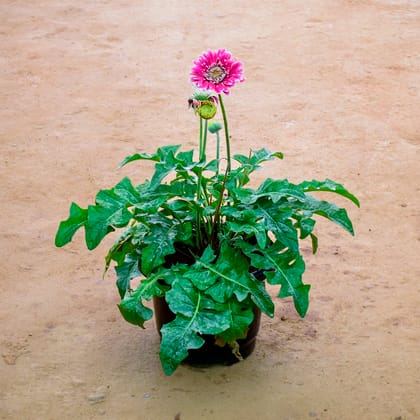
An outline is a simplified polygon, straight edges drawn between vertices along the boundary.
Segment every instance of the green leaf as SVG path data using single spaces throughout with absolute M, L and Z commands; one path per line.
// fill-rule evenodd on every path
M 247 155 L 236 154 L 232 157 L 237 161 L 243 165 L 249 165 L 255 169 L 259 165 L 269 160 L 271 160 L 275 157 L 282 159 L 284 155 L 280 152 L 271 152 L 264 148 L 255 151 L 251 151 L 250 155 L 246 156 Z
M 160 356 L 164 372 L 168 375 L 172 374 L 178 366 L 188 355 L 188 350 L 200 348 L 204 344 L 204 340 L 198 334 L 217 334 L 229 328 L 230 324 L 230 315 L 228 311 L 224 311 L 219 305 L 194 287 L 193 283 L 189 280 L 180 278 L 173 282 L 171 290 L 166 293 L 166 300 L 172 312 L 177 314 L 175 320 L 163 326 L 161 330 L 162 336 L 162 340 L 160 348 Z
M 131 253 L 136 245 L 133 242 L 137 228 L 137 226 L 131 226 L 122 232 L 118 239 L 114 242 L 105 258 L 105 266 L 104 275 L 109 268 L 109 267 L 112 260 L 116 262 L 119 266 L 123 263 L 126 255 Z
M 250 156 L 240 154 L 236 154 L 233 156 L 233 160 L 234 159 L 242 165 L 248 165 L 250 161 Z
M 146 194 L 143 194 L 142 201 L 135 204 L 133 210 L 134 218 L 139 221 L 143 220 L 147 223 L 148 220 L 151 215 L 156 214 L 161 208 L 171 197 L 169 194 L 167 195 L 163 193 L 161 194 L 154 194 L 150 192 Z
M 183 315 L 191 319 L 191 326 L 198 332 L 202 334 L 216 334 L 228 328 L 230 324 L 227 314 L 223 307 L 195 287 L 191 281 L 184 278 L 179 278 L 172 283 L 171 289 L 166 294 L 166 300 L 172 312 Z
M 241 187 L 247 184 L 250 180 L 249 175 L 261 167 L 261 164 L 265 162 L 274 158 L 283 158 L 283 154 L 279 152 L 274 153 L 264 148 L 259 150 L 253 151 L 251 150 L 248 156 L 240 154 L 235 155 L 232 157 L 242 165 L 235 170 L 231 171 L 227 185 L 231 185 L 236 186 L 237 184 Z
M 276 158 L 282 159 L 284 158 L 284 154 L 281 152 L 276 152 L 272 153 L 273 158 L 274 157 L 278 157 Z
M 147 278 L 142 280 L 137 290 L 142 298 L 147 300 L 151 300 L 153 296 L 162 297 L 169 288 L 170 287 L 163 282 L 170 274 L 169 270 L 162 269 Z
M 312 212 L 312 213 L 320 215 L 332 221 L 342 227 L 354 236 L 354 232 L 351 220 L 349 218 L 347 212 L 344 208 L 338 208 L 335 204 L 327 202 L 328 201 L 319 200 L 307 193 L 304 202 L 294 203 L 290 203 L 291 206 L 300 209 Z
M 286 266 L 283 259 L 278 257 L 269 258 L 275 271 L 270 271 L 266 273 L 268 284 L 280 284 L 281 286 L 279 297 L 283 298 L 291 296 L 293 298 L 295 309 L 301 317 L 305 317 L 309 304 L 309 295 L 310 285 L 304 285 L 302 282 L 302 275 L 305 270 L 305 265 L 301 256 L 298 256 L 293 262 L 289 262 Z
M 244 241 L 237 241 L 236 243 L 250 259 L 253 267 L 264 270 L 268 283 L 274 285 L 281 285 L 279 297 L 283 298 L 289 296 L 293 297 L 295 307 L 300 316 L 304 317 L 307 311 L 309 304 L 309 292 L 310 286 L 302 284 L 302 276 L 305 270 L 305 264 L 303 259 L 300 254 L 287 248 L 283 248 L 281 243 L 277 242 L 263 250 L 259 250 L 254 246 L 249 244 Z
M 171 146 L 166 146 L 159 148 L 156 152 L 152 154 L 148 153 L 138 153 L 131 155 L 127 157 L 119 164 L 119 169 L 128 163 L 139 160 L 148 160 L 158 162 L 160 162 L 165 159 L 165 156 L 169 153 L 175 153 L 179 149 L 180 145 L 169 145 Z
M 180 146 L 168 146 L 158 149 L 158 153 L 160 158 L 159 162 L 155 166 L 155 171 L 153 175 L 150 183 L 152 188 L 156 188 L 163 180 L 167 175 L 173 171 L 174 171 L 180 164 L 182 168 L 183 159 L 187 158 L 188 154 L 184 153 L 181 154 L 181 160 L 177 159 L 175 156 L 176 151 L 178 150 Z
M 73 202 L 70 207 L 70 214 L 68 219 L 60 223 L 55 239 L 55 244 L 57 247 L 61 247 L 65 245 L 71 241 L 75 233 L 78 229 L 86 224 L 87 220 L 88 210 L 80 208 L 77 204 Z
M 268 284 L 280 284 L 281 286 L 279 297 L 283 298 L 291 296 L 293 299 L 295 308 L 301 317 L 305 317 L 309 304 L 309 295 L 310 285 L 304 285 L 301 280 L 303 272 L 305 271 L 305 263 L 300 255 L 293 261 L 288 263 L 286 267 L 281 258 L 271 259 L 275 271 L 271 271 L 266 273 Z
M 338 194 L 347 198 L 359 207 L 360 207 L 360 203 L 358 199 L 340 184 L 336 182 L 329 179 L 324 180 L 326 181 L 319 181 L 315 180 L 309 181 L 304 181 L 298 185 L 302 190 L 306 192 L 315 191 L 321 191 L 332 192 Z
M 255 236 L 260 247 L 265 248 L 267 241 L 267 231 L 264 223 L 263 222 L 263 216 L 260 210 L 249 207 L 235 206 L 223 207 L 221 213 L 223 216 L 227 216 L 226 220 L 226 224 L 229 232 L 242 233 L 249 236 Z
M 131 162 L 139 160 L 144 160 L 159 161 L 159 157 L 156 153 L 150 154 L 152 153 L 136 153 L 126 157 L 119 165 L 118 167 L 120 168 Z
M 257 197 L 255 198 L 270 197 L 274 204 L 284 198 L 294 198 L 297 200 L 305 200 L 305 194 L 301 188 L 291 183 L 287 179 L 279 180 L 275 180 L 268 178 L 263 182 L 257 190 L 255 196 Z
M 163 370 L 166 375 L 170 375 L 174 373 L 177 368 L 188 355 L 188 349 L 199 349 L 204 343 L 204 339 L 197 335 L 196 331 L 191 328 L 191 321 L 187 318 L 183 316 L 177 316 L 174 321 L 163 325 L 161 329 L 162 338 L 160 346 L 160 358 Z
M 217 159 L 213 159 L 207 163 L 203 169 L 207 171 L 211 171 L 216 172 L 219 164 L 219 161 Z
M 258 204 L 258 209 L 259 213 L 263 219 L 263 224 L 266 230 L 272 232 L 279 243 L 295 252 L 297 252 L 299 248 L 297 232 L 293 225 L 292 221 L 289 218 L 289 212 L 278 206 L 276 206 L 269 202 L 259 201 Z
M 316 223 L 317 222 L 309 217 L 299 217 L 295 216 L 297 219 L 297 223 L 296 221 L 295 227 L 300 229 L 300 239 L 304 239 L 305 238 L 312 233 L 313 230 Z
M 200 263 L 196 263 L 195 265 L 191 266 L 189 270 L 185 272 L 184 277 L 190 280 L 199 290 L 204 291 L 213 285 L 218 279 L 217 275 L 209 271 L 203 267 Z
M 91 250 L 97 247 L 104 237 L 109 233 L 115 230 L 114 227 L 122 227 L 130 221 L 132 214 L 124 207 L 121 204 L 116 198 L 113 202 L 110 196 L 106 206 L 102 205 L 88 206 L 88 217 L 87 222 L 85 225 L 85 238 L 88 249 Z
M 166 176 L 172 171 L 176 170 L 180 173 L 186 170 L 189 166 L 193 165 L 192 159 L 193 151 L 185 152 L 180 152 L 176 157 L 176 153 L 179 149 L 181 145 L 168 145 L 157 149 L 156 153 L 152 154 L 144 153 L 138 153 L 128 156 L 120 163 L 119 168 L 131 162 L 138 160 L 148 160 L 156 162 L 154 173 L 150 182 L 150 186 L 153 190 L 158 187 Z
M 254 153 L 251 154 L 250 163 L 253 165 L 257 165 L 273 159 L 275 157 L 282 159 L 284 155 L 280 152 L 274 152 L 274 153 L 270 151 L 265 148 L 263 148 L 252 152 Z
M 214 300 L 221 303 L 226 302 L 234 293 L 239 301 L 244 301 L 249 294 L 253 302 L 265 313 L 271 317 L 274 315 L 274 305 L 265 288 L 264 282 L 259 281 L 249 273 L 249 264 L 246 258 L 237 250 L 230 247 L 225 242 L 221 247 L 221 252 L 215 264 L 208 264 L 199 259 L 199 263 L 208 270 L 219 277 L 218 281 L 212 286 L 206 290 L 206 294 L 210 295 Z
M 230 300 L 227 304 L 230 314 L 231 320 L 230 324 L 230 328 L 217 335 L 228 343 L 231 343 L 238 339 L 245 338 L 249 326 L 252 322 L 254 318 L 254 314 L 253 307 L 248 300 L 244 302 L 239 302 L 235 300 Z
M 164 178 L 175 169 L 176 165 L 176 164 L 174 160 L 172 161 L 166 161 L 162 163 L 157 163 L 155 166 L 155 171 L 153 175 L 150 183 L 152 188 L 155 188 L 160 185 Z
M 305 200 L 305 193 L 300 188 L 286 180 L 275 180 L 268 178 L 261 184 L 257 190 L 240 187 L 239 188 L 233 187 L 233 189 L 229 183 L 231 193 L 239 203 L 244 204 L 253 204 L 259 201 L 270 199 L 273 203 L 277 203 L 282 200 L 285 201 L 291 198 L 295 198 L 297 200 Z
M 165 270 L 158 272 L 146 279 L 143 279 L 134 292 L 130 288 L 129 281 L 133 274 L 140 274 L 132 267 L 127 264 L 124 275 L 119 271 L 119 284 L 117 283 L 120 293 L 125 288 L 125 293 L 118 307 L 125 320 L 130 323 L 144 328 L 144 322 L 148 320 L 152 317 L 153 313 L 151 309 L 144 306 L 142 302 L 143 299 L 149 300 L 154 296 L 163 296 L 165 292 L 169 289 L 169 286 L 160 281 L 165 278 L 166 274 Z
M 116 267 L 115 268 L 117 276 L 117 280 L 116 284 L 121 298 L 124 298 L 125 294 L 130 288 L 130 282 L 133 278 L 140 277 L 141 273 L 138 268 L 139 262 L 139 257 L 132 255 L 126 255 L 124 262 Z
M 97 195 L 95 201 L 95 205 L 88 206 L 88 214 L 87 221 L 85 225 L 85 238 L 88 249 L 92 249 L 96 248 L 105 236 L 110 232 L 127 225 L 131 219 L 133 215 L 127 208 L 131 206 L 140 199 L 138 192 L 132 185 L 128 178 L 125 178 L 113 188 L 108 190 L 100 190 Z
M 140 296 L 140 291 L 138 288 L 133 294 L 129 290 L 125 295 L 120 304 L 117 305 L 124 319 L 128 322 L 134 325 L 141 326 L 139 327 L 144 328 L 144 322 L 150 319 L 153 315 L 153 311 L 142 304 Z
M 312 252 L 314 255 L 317 251 L 318 247 L 318 240 L 317 236 L 311 233 L 310 235 L 312 244 Z
M 200 259 L 203 262 L 208 263 L 212 263 L 215 259 L 216 256 L 214 251 L 213 250 L 209 245 L 204 251 Z
M 177 230 L 174 226 L 167 224 L 155 224 L 150 227 L 148 235 L 143 238 L 143 243 L 146 247 L 142 248 L 141 263 L 141 270 L 147 277 L 153 270 L 153 269 L 164 263 L 165 256 L 175 253 L 174 240 L 177 235 Z
M 136 188 L 132 185 L 131 181 L 128 177 L 124 177 L 114 188 L 113 190 L 115 193 L 125 205 L 133 205 L 141 200 L 141 196 Z

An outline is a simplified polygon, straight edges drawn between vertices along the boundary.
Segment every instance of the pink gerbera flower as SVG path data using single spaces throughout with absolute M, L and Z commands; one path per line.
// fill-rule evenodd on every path
M 195 60 L 191 73 L 191 81 L 198 87 L 203 89 L 215 91 L 218 94 L 222 92 L 228 95 L 230 93 L 229 89 L 233 87 L 236 83 L 244 81 L 242 63 L 233 59 L 230 53 L 224 49 L 220 49 L 216 51 L 208 51 L 202 54 L 196 62 Z

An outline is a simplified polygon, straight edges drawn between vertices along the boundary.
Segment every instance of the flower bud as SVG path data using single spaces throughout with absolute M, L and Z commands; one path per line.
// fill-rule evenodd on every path
M 196 110 L 199 115 L 204 119 L 208 120 L 214 117 L 217 111 L 217 107 L 213 101 L 209 100 L 203 100 L 205 101 L 201 101 Z
M 208 124 L 208 129 L 210 133 L 214 134 L 221 130 L 222 129 L 222 125 L 221 123 L 216 121 L 213 121 Z

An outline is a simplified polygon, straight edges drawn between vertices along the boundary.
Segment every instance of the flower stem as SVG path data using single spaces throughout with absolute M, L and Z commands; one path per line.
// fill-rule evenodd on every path
M 201 233 L 201 216 L 197 208 L 196 213 L 196 220 L 197 230 L 196 241 L 196 245 L 200 250 L 202 240 Z M 203 159 L 203 118 L 199 117 L 199 161 L 201 162 Z M 202 174 L 200 170 L 197 181 L 197 201 L 200 202 L 201 194 Z
M 199 130 L 199 160 L 200 162 L 202 158 L 203 146 L 203 120 L 200 116 L 199 121 L 199 125 L 200 123 Z
M 217 160 L 216 175 L 220 174 L 219 173 L 220 159 L 220 136 L 218 130 L 216 133 L 216 162 Z
M 218 94 L 219 101 L 222 113 L 224 123 L 225 139 L 226 143 L 227 163 L 227 171 L 229 174 L 231 167 L 231 161 L 230 142 L 229 133 L 228 122 L 226 113 L 223 101 L 222 96 L 221 94 Z
M 206 118 L 204 121 L 203 133 L 202 146 L 202 159 L 203 161 L 206 160 L 206 154 L 207 138 L 208 126 L 208 122 Z
M 223 195 L 225 190 L 227 177 L 228 177 L 228 169 L 226 169 L 220 193 L 220 196 L 218 200 L 216 210 L 213 218 L 213 222 L 212 231 L 211 233 L 210 242 L 213 247 L 213 249 L 217 249 L 217 236 L 219 228 L 220 220 L 220 210 L 222 205 L 223 199 Z

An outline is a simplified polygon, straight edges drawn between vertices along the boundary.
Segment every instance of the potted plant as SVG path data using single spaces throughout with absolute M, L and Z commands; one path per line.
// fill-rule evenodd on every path
M 78 229 L 84 227 L 87 248 L 91 250 L 98 246 L 105 236 L 117 230 L 121 231 L 106 256 L 105 270 L 114 262 L 121 303 L 117 306 L 126 321 L 144 328 L 144 322 L 152 318 L 153 310 L 143 304 L 153 298 L 158 315 L 158 324 L 161 335 L 160 356 L 164 372 L 169 375 L 188 357 L 200 348 L 209 346 L 211 352 L 220 347 L 238 359 L 252 351 L 253 344 L 247 349 L 241 347 L 251 330 L 257 334 L 260 312 L 273 318 L 275 305 L 266 290 L 266 283 L 280 286 L 279 298 L 292 297 L 298 314 L 303 318 L 308 310 L 310 285 L 302 283 L 305 264 L 299 249 L 299 241 L 310 237 L 313 253 L 317 251 L 317 238 L 314 232 L 315 216 L 322 216 L 334 222 L 353 235 L 353 227 L 345 209 L 314 197 L 311 192 L 326 191 L 344 196 L 359 206 L 358 199 L 338 183 L 331 180 L 292 183 L 285 179 L 265 179 L 256 189 L 250 186 L 250 176 L 266 161 L 284 158 L 280 152 L 271 152 L 264 148 L 250 151 L 248 155 L 232 154 L 228 121 L 223 99 L 237 83 L 244 81 L 242 64 L 223 49 L 203 53 L 193 65 L 190 80 L 197 86 L 189 102 L 199 121 L 198 151 L 181 151 L 179 145 L 160 146 L 155 153 L 136 153 L 124 159 L 120 166 L 139 160 L 155 162 L 155 169 L 152 178 L 134 186 L 127 176 L 111 189 L 99 190 L 94 203 L 85 209 L 72 202 L 68 219 L 60 223 L 55 240 L 56 246 L 61 247 L 70 242 Z M 208 159 L 208 139 L 214 135 L 213 157 Z M 220 133 L 224 129 L 224 157 L 220 156 Z M 220 109 L 223 123 L 210 121 Z

